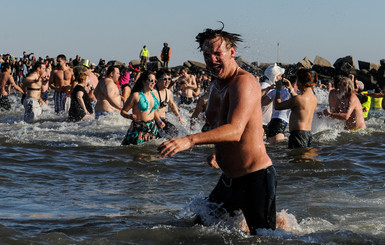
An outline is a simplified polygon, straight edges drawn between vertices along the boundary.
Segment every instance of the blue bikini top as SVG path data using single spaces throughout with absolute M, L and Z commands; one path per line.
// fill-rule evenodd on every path
M 144 112 L 148 110 L 149 104 L 148 100 L 147 100 L 145 95 L 144 94 L 142 90 L 139 93 L 140 97 L 138 105 L 138 110 L 139 108 L 141 112 Z M 159 101 L 156 97 L 152 91 L 150 91 L 154 99 L 154 104 L 149 114 L 148 115 L 150 114 L 158 108 L 160 103 L 159 102 Z

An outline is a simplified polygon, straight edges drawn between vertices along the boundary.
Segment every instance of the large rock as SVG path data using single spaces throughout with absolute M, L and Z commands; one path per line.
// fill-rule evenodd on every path
M 377 71 L 379 69 L 380 65 L 378 64 L 373 63 L 369 62 L 362 61 L 358 60 L 359 69 L 362 70 L 369 70 L 367 71 L 373 70 L 373 69 Z
M 344 74 L 342 75 L 347 75 L 353 72 L 355 71 L 353 70 L 357 70 L 355 66 L 353 57 L 351 56 L 348 56 L 344 57 L 337 59 L 333 65 L 336 68 L 337 72 Z
M 300 66 L 304 67 L 306 69 L 311 69 L 313 64 L 312 63 L 308 57 L 306 55 L 303 60 L 299 61 L 297 65 Z
M 125 63 L 124 63 L 120 61 L 114 60 L 112 60 L 108 62 L 107 65 L 118 66 L 126 66 Z
M 258 75 L 259 76 L 263 75 L 263 70 L 253 65 L 246 61 L 241 57 L 239 56 L 240 57 L 235 57 L 235 60 L 239 67 L 243 68 L 242 69 L 247 71 L 254 75 Z
M 325 67 L 332 67 L 332 64 L 327 60 L 326 59 L 319 56 L 316 56 L 314 60 L 313 65 L 317 65 Z
M 149 56 L 149 61 L 152 62 L 159 62 L 157 61 L 161 62 L 162 61 L 160 56 L 151 56 L 150 58 Z
M 151 71 L 157 71 L 162 68 L 162 63 L 158 61 L 152 61 L 151 63 L 151 61 L 147 63 L 147 69 Z
M 330 78 L 335 76 L 337 73 L 334 67 L 323 66 L 315 64 L 315 65 L 312 66 L 312 70 L 316 71 L 319 75 L 321 75 L 326 76 Z
M 134 59 L 136 60 L 131 60 L 130 63 L 134 66 L 139 66 L 140 64 L 140 60 L 138 59 Z
M 192 68 L 206 69 L 206 65 L 200 62 L 196 61 L 188 60 L 188 61 L 191 65 Z

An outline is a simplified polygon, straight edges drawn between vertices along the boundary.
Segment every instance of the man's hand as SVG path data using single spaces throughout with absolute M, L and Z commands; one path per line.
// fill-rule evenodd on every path
M 210 166 L 214 168 L 218 169 L 220 168 L 216 160 L 216 154 L 214 153 L 212 154 L 208 157 L 207 156 L 207 161 L 209 165 Z
M 186 150 L 193 146 L 193 145 L 189 137 L 183 137 L 179 138 L 174 138 L 162 143 L 158 148 L 158 152 L 163 156 L 167 156 L 170 157 L 174 155 L 179 152 Z

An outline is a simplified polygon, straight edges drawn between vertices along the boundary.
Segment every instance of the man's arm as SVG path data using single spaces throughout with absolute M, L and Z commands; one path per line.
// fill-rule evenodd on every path
M 19 87 L 14 81 L 14 80 L 12 76 L 9 76 L 9 81 L 12 86 L 17 90 L 23 94 L 25 93 L 22 88 Z
M 183 125 L 184 121 L 180 115 L 180 114 L 176 105 L 173 99 L 173 96 L 171 91 L 167 89 L 166 88 L 166 93 L 168 93 L 169 99 L 168 104 L 171 110 L 178 118 L 181 124 L 182 123 Z
M 163 143 L 158 149 L 161 155 L 166 156 L 172 156 L 181 151 L 186 150 L 195 145 L 204 144 L 212 144 L 224 142 L 239 142 L 242 136 L 246 126 L 251 116 L 254 112 L 256 106 L 261 106 L 257 103 L 260 98 L 260 89 L 255 82 L 254 79 L 251 79 L 247 76 L 240 76 L 238 81 L 229 88 L 229 101 L 230 99 L 228 114 L 227 113 L 228 122 L 225 124 L 209 131 L 202 133 L 195 134 L 180 138 L 175 138 Z
M 282 83 L 283 82 L 279 81 L 277 83 L 277 90 L 275 95 L 275 99 L 274 108 L 277 110 L 281 110 L 290 109 L 296 106 L 297 98 L 297 96 L 292 97 L 288 100 L 282 102 L 280 97 L 281 95 Z
M 345 120 L 345 121 L 349 119 L 355 108 L 356 104 L 356 103 L 355 99 L 353 95 L 351 95 L 349 103 L 349 106 L 346 112 L 342 112 L 338 113 L 327 111 L 327 115 L 333 118 L 335 118 L 341 120 Z

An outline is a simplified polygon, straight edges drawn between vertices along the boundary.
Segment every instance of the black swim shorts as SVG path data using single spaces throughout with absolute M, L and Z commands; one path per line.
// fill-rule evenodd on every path
M 290 149 L 297 148 L 302 148 L 311 146 L 312 136 L 311 131 L 295 130 L 290 132 L 289 141 L 289 147 Z
M 282 120 L 283 119 L 276 118 L 272 118 L 267 127 L 268 129 L 266 134 L 267 138 L 270 138 L 275 136 L 280 133 L 284 134 L 286 127 L 288 123 Z
M 213 211 L 213 214 L 218 217 L 227 212 L 231 215 L 234 215 L 234 211 L 238 210 L 242 210 L 250 231 L 254 236 L 257 228 L 276 229 L 276 187 L 277 183 L 276 178 L 276 173 L 274 167 L 270 165 L 270 167 L 246 175 L 241 177 L 228 179 L 224 174 L 220 177 L 219 181 L 209 197 L 209 201 L 221 205 Z

